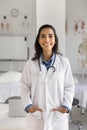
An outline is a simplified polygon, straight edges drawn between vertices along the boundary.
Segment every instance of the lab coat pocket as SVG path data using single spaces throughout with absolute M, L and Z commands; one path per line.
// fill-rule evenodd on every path
M 27 121 L 27 129 L 30 130 L 43 130 L 43 120 L 39 117 L 41 117 L 41 112 L 37 111 L 33 113 L 27 113 L 27 119 L 26 117 Z
M 41 112 L 37 111 L 33 113 L 29 113 L 30 116 L 36 118 L 41 118 Z
M 56 114 L 56 118 L 59 119 L 63 119 L 61 120 L 65 119 L 64 120 L 68 118 L 68 114 L 67 113 L 63 113 L 59 111 L 57 111 Z

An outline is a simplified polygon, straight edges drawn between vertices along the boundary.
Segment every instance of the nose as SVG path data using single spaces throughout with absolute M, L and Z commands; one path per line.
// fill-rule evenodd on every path
M 49 37 L 45 37 L 45 41 L 48 42 L 49 41 Z

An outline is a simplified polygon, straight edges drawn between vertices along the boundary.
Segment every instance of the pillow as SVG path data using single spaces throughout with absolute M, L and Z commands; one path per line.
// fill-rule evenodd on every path
M 13 71 L 7 71 L 9 72 L 2 73 L 0 76 L 0 83 L 9 83 L 18 82 L 16 81 L 20 80 L 22 73 L 21 72 Z

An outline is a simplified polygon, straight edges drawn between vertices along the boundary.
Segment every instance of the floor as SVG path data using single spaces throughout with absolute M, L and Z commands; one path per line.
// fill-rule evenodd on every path
M 71 121 L 71 123 L 70 123 L 70 129 L 69 130 L 87 130 L 87 111 L 85 109 L 84 114 L 81 114 L 82 111 L 81 110 L 80 108 L 77 107 L 74 107 L 72 108 L 72 119 L 73 121 Z M 79 127 L 79 124 L 77 122 L 80 121 L 81 126 Z M 76 122 L 76 123 L 73 123 L 73 121 Z M 77 124 L 76 124 L 77 123 Z M 81 129 L 80 129 L 81 128 Z

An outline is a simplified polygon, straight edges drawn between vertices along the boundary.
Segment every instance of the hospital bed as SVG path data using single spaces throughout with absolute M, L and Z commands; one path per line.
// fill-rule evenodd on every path
M 21 99 L 20 86 L 21 85 L 20 81 L 22 73 L 21 72 L 13 71 L 7 71 L 9 72 L 5 72 L 1 74 L 0 75 L 0 104 L 8 103 L 9 105 L 9 116 L 25 116 L 25 115 L 22 105 Z
M 0 74 L 0 103 L 5 103 L 6 100 L 10 97 L 16 96 L 20 96 L 20 83 L 21 73 L 19 72 L 13 71 L 10 71 Z
M 74 77 L 75 83 L 75 98 L 79 99 L 79 106 L 81 107 L 82 111 L 83 114 L 85 109 L 86 111 L 87 109 L 87 77 L 83 77 L 85 78 L 83 79 L 80 77 Z

